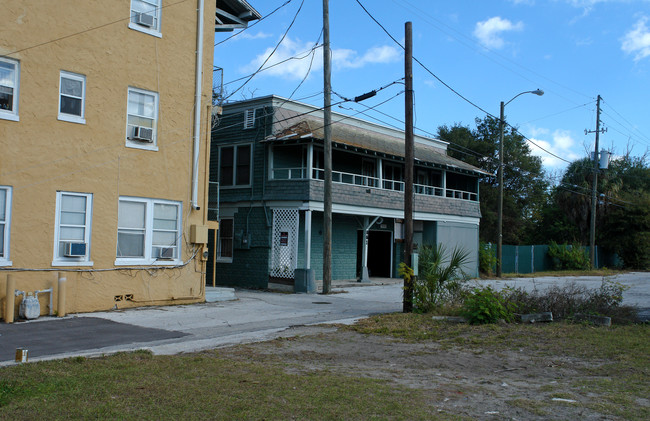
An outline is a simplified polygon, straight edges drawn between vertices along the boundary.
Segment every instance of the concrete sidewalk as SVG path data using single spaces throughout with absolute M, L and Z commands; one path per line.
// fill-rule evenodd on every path
M 95 356 L 147 348 L 155 354 L 172 354 L 197 351 L 246 342 L 265 340 L 277 337 L 290 327 L 324 323 L 347 323 L 374 314 L 402 311 L 402 295 L 400 279 L 394 282 L 380 281 L 369 284 L 353 283 L 344 288 L 342 283 L 333 284 L 333 294 L 327 295 L 311 294 L 289 294 L 265 291 L 236 290 L 237 300 L 189 305 L 148 307 L 73 315 L 59 319 L 42 317 L 34 321 L 16 323 L 12 325 L 0 324 L 0 365 L 14 364 L 15 350 L 20 347 L 28 349 L 30 361 L 81 356 Z
M 172 354 L 210 349 L 234 344 L 271 339 L 283 335 L 291 327 L 328 323 L 348 323 L 375 314 L 402 311 L 402 279 L 378 279 L 369 284 L 352 281 L 333 282 L 333 294 L 292 294 L 267 291 L 235 290 L 237 300 L 190 305 L 147 307 L 73 315 L 62 318 L 42 317 L 36 320 L 11 324 L 0 323 L 0 365 L 14 365 L 15 350 L 20 347 L 28 349 L 30 361 L 83 356 L 92 356 L 145 349 L 157 354 Z M 499 289 L 509 286 L 543 290 L 550 285 L 574 282 L 592 289 L 601 287 L 602 277 L 540 277 L 470 281 L 480 285 L 491 285 Z M 624 293 L 623 303 L 639 307 L 642 313 L 650 315 L 650 273 L 630 273 L 613 276 L 612 280 L 629 287 Z

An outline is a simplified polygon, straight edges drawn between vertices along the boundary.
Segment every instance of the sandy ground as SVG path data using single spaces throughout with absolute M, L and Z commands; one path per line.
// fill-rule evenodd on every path
M 459 347 L 443 347 L 435 342 L 410 343 L 383 336 L 367 335 L 326 326 L 294 327 L 286 332 L 287 337 L 271 341 L 226 348 L 219 351 L 228 357 L 282 365 L 289 372 L 302 373 L 314 370 L 325 370 L 347 376 L 360 376 L 384 380 L 419 390 L 426 394 L 434 413 L 441 412 L 469 419 L 493 420 L 546 420 L 550 419 L 611 420 L 620 419 L 586 408 L 584 404 L 599 398 L 588 390 L 576 394 L 575 387 L 570 388 L 569 382 L 574 383 L 582 378 L 593 380 L 584 369 L 595 362 L 559 356 L 551 358 L 520 349 L 494 352 L 479 349 L 463 350 Z M 637 403 L 646 407 L 650 406 L 650 400 Z

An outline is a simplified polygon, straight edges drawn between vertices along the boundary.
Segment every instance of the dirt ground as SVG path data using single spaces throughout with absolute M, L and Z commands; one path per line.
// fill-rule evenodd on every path
M 551 358 L 542 354 L 520 349 L 501 351 L 488 351 L 480 349 L 467 350 L 441 345 L 433 341 L 422 343 L 411 343 L 380 335 L 368 335 L 328 326 L 295 327 L 286 332 L 286 337 L 270 341 L 221 349 L 220 353 L 231 358 L 253 360 L 267 364 L 278 364 L 293 373 L 303 373 L 315 370 L 325 370 L 347 376 L 361 376 L 391 382 L 421 391 L 432 405 L 433 419 L 436 412 L 455 415 L 460 418 L 488 420 L 545 420 L 549 419 L 614 420 L 623 418 L 603 414 L 587 406 L 598 400 L 599 395 L 585 388 L 576 392 L 575 384 L 583 380 L 591 383 L 595 378 L 586 369 L 595 362 L 559 356 Z M 650 404 L 648 398 L 636 403 L 647 408 Z

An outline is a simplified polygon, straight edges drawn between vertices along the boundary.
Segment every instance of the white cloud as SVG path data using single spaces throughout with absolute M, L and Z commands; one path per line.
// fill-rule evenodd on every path
M 558 168 L 566 166 L 566 162 L 545 152 L 542 148 L 560 157 L 569 161 L 573 161 L 582 157 L 582 155 L 574 151 L 576 143 L 568 130 L 556 130 L 551 134 L 548 129 L 538 128 L 534 128 L 529 131 L 532 135 L 531 139 L 536 145 L 529 143 L 532 154 L 541 157 L 543 165 L 548 168 Z
M 501 34 L 511 31 L 522 31 L 524 26 L 523 22 L 512 23 L 511 21 L 497 16 L 481 22 L 477 23 L 473 34 L 479 41 L 482 45 L 488 48 L 501 49 L 506 44 Z
M 332 53 L 333 55 L 333 65 L 336 69 L 353 68 L 359 68 L 369 64 L 374 64 L 389 63 L 399 61 L 402 53 L 395 47 L 389 46 L 382 46 L 380 47 L 372 47 L 360 57 L 356 51 L 347 49 L 334 49 Z
M 621 49 L 627 54 L 634 54 L 634 60 L 638 61 L 646 57 L 650 56 L 650 30 L 647 25 L 648 18 L 644 16 L 639 19 L 634 26 L 633 29 L 626 33 L 622 40 Z
M 277 65 L 264 71 L 261 75 L 274 76 L 292 80 L 298 80 L 303 78 L 309 69 L 311 62 L 311 69 L 312 73 L 323 68 L 323 55 L 321 47 L 315 50 L 312 63 L 312 55 L 308 53 L 314 47 L 314 42 L 303 42 L 286 37 L 279 47 L 263 67 L 268 67 L 275 64 Z M 391 46 L 380 46 L 371 48 L 362 54 L 352 49 L 332 49 L 332 65 L 335 70 L 339 70 L 352 68 L 356 69 L 371 64 L 381 64 L 399 61 L 401 57 L 401 51 Z M 273 47 L 269 47 L 240 70 L 245 73 L 250 73 L 256 70 L 273 51 Z M 281 64 L 277 64 L 285 60 L 289 60 Z
M 264 39 L 268 38 L 272 36 L 272 34 L 263 32 L 259 32 L 255 34 L 251 34 L 251 33 L 246 32 L 234 38 L 237 39 L 242 39 L 251 40 L 260 39 Z

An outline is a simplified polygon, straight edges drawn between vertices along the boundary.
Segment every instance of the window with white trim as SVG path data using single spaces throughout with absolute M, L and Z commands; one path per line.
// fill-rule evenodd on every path
M 130 87 L 128 91 L 127 118 L 126 146 L 143 149 L 157 150 L 156 143 L 157 132 L 158 100 L 158 93 Z
M 0 119 L 19 121 L 18 109 L 19 87 L 19 74 L 20 67 L 18 61 L 4 57 L 0 57 Z
M 131 0 L 131 13 L 130 17 L 129 28 L 159 37 L 161 36 L 160 28 L 161 10 L 161 0 Z
M 119 199 L 118 213 L 117 264 L 176 264 L 180 258 L 181 217 L 181 202 L 144 198 L 123 197 Z
M 12 188 L 8 186 L 0 186 L 0 266 L 6 266 L 11 265 L 11 261 L 9 259 L 9 242 L 10 238 L 9 233 L 10 229 L 11 203 Z
M 60 71 L 59 111 L 58 119 L 65 121 L 85 124 L 85 89 L 86 87 L 85 76 L 68 72 Z
M 86 265 L 93 265 L 90 261 L 90 247 L 93 194 L 68 192 L 57 192 L 56 203 L 55 234 L 53 266 Z
M 218 237 L 217 260 L 220 262 L 231 263 L 233 256 L 233 248 L 234 218 L 222 218 L 219 222 Z
M 248 143 L 247 145 L 225 146 L 220 147 L 219 152 L 219 183 L 220 187 L 237 186 L 249 186 L 251 183 L 251 172 L 252 146 Z

